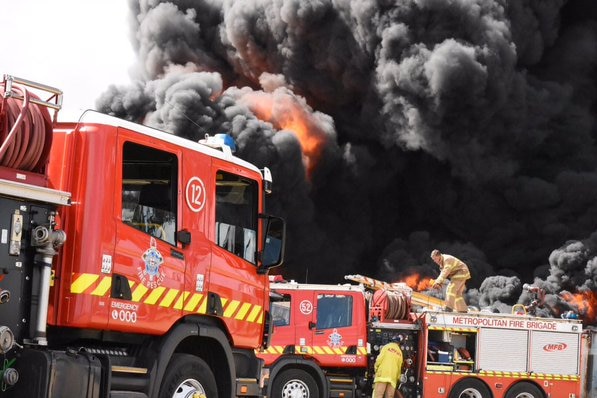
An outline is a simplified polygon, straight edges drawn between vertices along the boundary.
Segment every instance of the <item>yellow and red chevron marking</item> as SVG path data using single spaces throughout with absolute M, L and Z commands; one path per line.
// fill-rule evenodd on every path
M 299 354 L 318 355 L 346 355 L 347 347 L 333 348 L 326 346 L 295 346 L 295 353 Z M 285 347 L 283 346 L 269 346 L 264 350 L 260 351 L 263 353 L 277 355 L 283 354 Z M 359 347 L 356 354 L 347 354 L 350 355 L 367 355 L 367 351 L 365 347 Z
M 449 327 L 435 325 L 436 326 L 429 326 L 428 330 L 442 330 L 456 332 L 470 332 L 474 333 L 478 332 L 478 329 L 472 328 Z
M 534 373 L 518 372 L 496 371 L 480 371 L 479 374 L 486 376 L 502 377 L 515 378 L 519 378 L 526 377 L 534 379 L 559 380 L 562 381 L 578 381 L 580 377 L 579 375 L 566 375 L 552 374 Z
M 346 349 L 349 347 L 340 347 L 334 348 L 326 346 L 312 346 L 298 345 L 294 346 L 294 350 L 297 354 L 318 355 L 367 355 L 367 349 L 364 347 L 359 347 L 356 354 L 346 354 Z M 274 346 L 270 346 L 260 352 L 266 354 L 279 355 L 284 353 L 284 346 L 278 345 Z
M 262 307 L 258 305 L 254 305 L 250 303 L 243 302 L 236 300 L 229 300 L 226 298 L 221 298 L 224 314 L 223 312 L 223 316 L 227 318 L 233 318 L 237 320 L 244 320 L 249 322 L 262 323 Z
M 258 351 L 258 353 L 263 353 L 268 354 L 279 355 L 283 354 L 285 346 L 269 346 L 265 349 L 261 349 L 263 350 Z
M 191 292 L 160 286 L 152 290 L 148 289 L 145 285 L 129 281 L 132 294 L 132 301 L 145 304 L 203 314 L 207 313 L 207 296 L 201 293 Z M 73 280 L 70 291 L 74 294 L 90 295 L 110 298 L 111 276 L 84 273 L 73 275 Z M 263 320 L 262 306 L 221 297 L 224 317 L 241 321 L 261 324 Z
M 304 346 L 296 346 L 297 352 L 303 352 L 306 347 L 309 351 L 306 353 L 313 355 L 338 355 L 345 354 L 347 348 L 334 348 L 327 346 L 312 346 L 308 347 Z M 297 351 L 301 349 L 303 351 Z
M 489 377 L 510 378 L 514 378 L 519 379 L 524 378 L 528 378 L 540 380 L 569 381 L 578 381 L 581 377 L 578 375 L 568 375 L 546 374 L 519 372 L 495 371 L 479 371 L 479 376 Z M 427 369 L 428 373 L 434 374 L 453 375 L 462 375 L 462 372 L 445 371 L 441 371 L 428 364 Z M 440 367 L 449 367 L 449 365 L 437 365 L 438 369 Z

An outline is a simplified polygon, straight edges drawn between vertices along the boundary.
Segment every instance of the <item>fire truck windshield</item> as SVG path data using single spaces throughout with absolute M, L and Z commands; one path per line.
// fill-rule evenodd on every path
M 290 324 L 290 296 L 284 296 L 284 301 L 272 301 L 271 305 L 272 315 L 273 322 L 276 327 L 282 326 L 286 326 Z

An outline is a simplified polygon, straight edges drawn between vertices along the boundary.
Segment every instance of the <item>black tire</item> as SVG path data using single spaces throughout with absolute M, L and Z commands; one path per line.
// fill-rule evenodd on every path
M 510 388 L 506 394 L 506 398 L 543 398 L 544 396 L 540 389 L 535 385 L 531 383 L 527 382 L 519 382 Z
M 318 385 L 312 376 L 304 370 L 296 369 L 290 369 L 281 372 L 275 379 L 272 385 L 271 393 L 271 397 L 282 398 L 296 397 L 307 398 L 319 398 L 320 396 Z M 295 394 L 300 393 L 300 395 Z
M 218 398 L 217 387 L 214 375 L 205 361 L 195 356 L 187 354 L 174 354 L 171 359 L 164 375 L 159 395 L 160 398 L 177 398 L 192 397 L 194 393 L 202 394 L 207 398 Z
M 458 382 L 450 392 L 449 398 L 491 398 L 491 393 L 487 386 L 481 381 L 477 379 L 472 378 L 468 378 Z

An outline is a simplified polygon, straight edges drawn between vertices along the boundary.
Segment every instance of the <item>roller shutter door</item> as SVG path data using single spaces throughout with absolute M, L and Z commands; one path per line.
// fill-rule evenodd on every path
M 478 356 L 478 369 L 484 371 L 524 372 L 527 370 L 528 350 L 528 330 L 516 330 L 484 328 L 479 331 L 478 336 L 479 341 L 477 354 Z
M 531 372 L 540 373 L 562 375 L 575 375 L 579 373 L 580 342 L 579 344 L 580 335 L 576 333 L 560 333 L 533 331 L 531 335 Z

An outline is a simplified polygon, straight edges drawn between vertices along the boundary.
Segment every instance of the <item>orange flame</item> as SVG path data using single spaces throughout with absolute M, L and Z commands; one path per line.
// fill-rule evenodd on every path
M 597 298 L 596 292 L 590 291 L 578 293 L 573 293 L 565 292 L 561 293 L 561 297 L 567 302 L 576 308 L 579 315 L 585 323 L 594 324 L 596 320 Z
M 415 291 L 423 291 L 429 289 L 431 286 L 431 278 L 426 277 L 424 278 L 420 275 L 415 273 L 404 278 L 403 282 L 407 284 L 411 288 Z
M 241 99 L 253 112 L 259 119 L 269 122 L 278 130 L 287 130 L 293 133 L 298 139 L 301 145 L 303 155 L 303 159 L 308 173 L 310 175 L 320 157 L 326 139 L 324 133 L 317 126 L 317 124 L 312 115 L 309 107 L 290 94 L 276 94 L 260 92 L 253 92 L 244 95 Z

